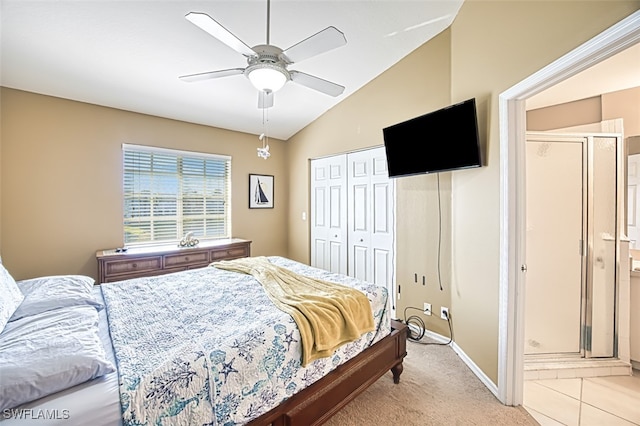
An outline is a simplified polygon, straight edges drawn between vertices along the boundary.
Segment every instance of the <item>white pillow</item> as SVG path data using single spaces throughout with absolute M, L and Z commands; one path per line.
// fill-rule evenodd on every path
M 24 296 L 18 287 L 13 277 L 9 273 L 4 266 L 0 262 L 0 333 L 4 329 L 9 319 L 14 313 L 23 300 Z
M 59 275 L 55 276 L 45 276 L 32 279 L 22 280 L 17 282 L 18 287 L 24 296 L 24 300 L 11 317 L 10 322 L 27 316 L 36 315 L 43 312 L 64 307 L 87 305 L 92 306 L 99 310 L 105 307 L 95 299 L 92 291 L 94 283 L 94 279 L 90 277 L 81 275 Z
M 94 307 L 85 305 L 62 308 L 48 311 L 8 323 L 0 336 L 0 375 L 2 382 L 0 389 L 0 410 L 12 408 L 115 371 L 115 367 L 108 360 L 98 334 L 98 312 Z

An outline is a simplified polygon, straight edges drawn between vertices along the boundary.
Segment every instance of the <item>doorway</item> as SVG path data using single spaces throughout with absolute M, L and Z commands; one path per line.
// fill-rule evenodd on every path
M 498 399 L 506 405 L 521 405 L 523 398 L 524 356 L 524 293 L 521 279 L 523 263 L 521 257 L 524 251 L 524 196 L 524 183 L 519 174 L 524 167 L 524 154 L 526 127 L 525 113 L 526 99 L 640 42 L 640 12 L 636 12 L 576 49 L 502 93 L 499 97 L 500 123 L 501 210 L 500 219 L 500 250 L 503 261 L 500 271 L 500 300 L 498 374 Z

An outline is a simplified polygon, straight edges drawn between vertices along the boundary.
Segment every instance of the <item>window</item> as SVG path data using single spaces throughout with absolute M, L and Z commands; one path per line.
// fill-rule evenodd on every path
M 231 234 L 230 189 L 230 179 L 231 157 L 219 155 L 190 152 L 143 146 L 123 144 L 124 220 L 124 245 L 133 245 L 180 241 L 187 232 L 193 232 L 193 236 L 199 239 L 229 238 Z

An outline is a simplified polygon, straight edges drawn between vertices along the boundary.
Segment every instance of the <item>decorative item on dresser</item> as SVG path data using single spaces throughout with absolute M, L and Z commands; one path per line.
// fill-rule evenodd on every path
M 220 240 L 200 242 L 196 247 L 180 247 L 171 245 L 135 248 L 101 250 L 96 253 L 98 264 L 98 283 L 105 283 L 134 278 L 158 275 L 190 269 L 204 267 L 215 261 L 233 259 L 250 256 L 250 240 L 233 238 Z

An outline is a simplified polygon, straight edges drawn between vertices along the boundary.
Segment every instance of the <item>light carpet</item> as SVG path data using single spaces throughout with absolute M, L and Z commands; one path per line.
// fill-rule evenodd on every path
M 451 425 L 539 425 L 523 407 L 512 407 L 501 404 L 497 399 L 448 345 L 428 345 L 407 341 L 407 356 L 404 361 L 404 368 L 399 384 L 394 384 L 391 372 L 387 373 L 360 395 L 332 417 L 325 425 L 334 426 L 392 425 L 402 426 Z M 425 337 L 426 342 L 434 342 Z

